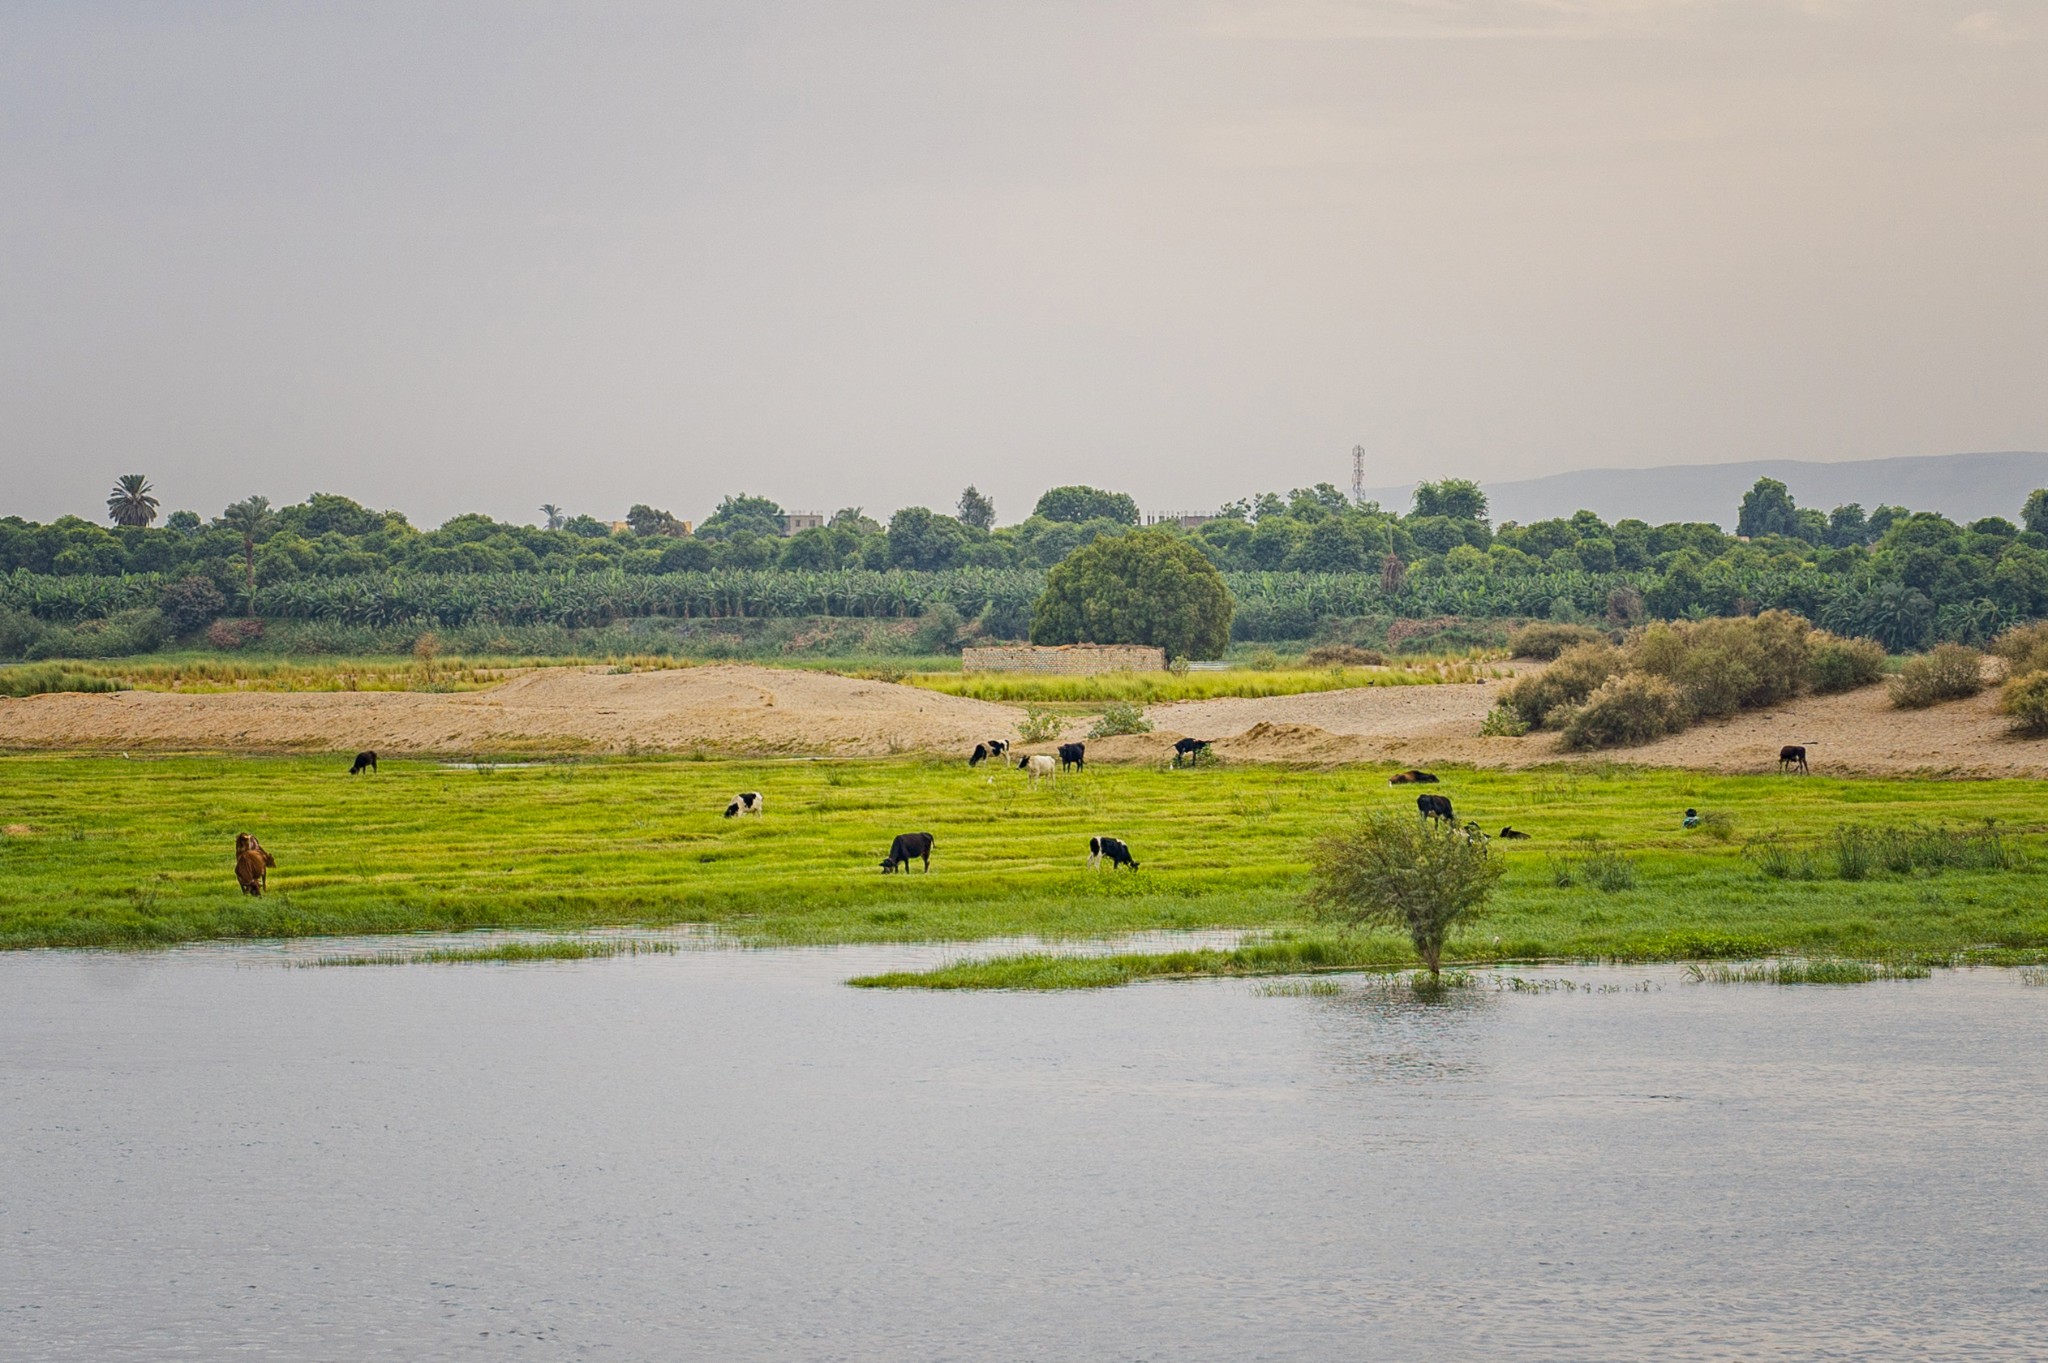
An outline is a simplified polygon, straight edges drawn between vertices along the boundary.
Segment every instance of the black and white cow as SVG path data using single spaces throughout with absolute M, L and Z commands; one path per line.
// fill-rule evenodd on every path
M 1070 767 L 1077 771 L 1084 770 L 1085 744 L 1081 742 L 1061 743 L 1057 749 L 1059 763 L 1062 771 Z
M 1106 836 L 1094 836 L 1089 841 L 1089 864 L 1091 869 L 1096 869 L 1104 859 L 1108 860 L 1113 870 L 1118 867 L 1125 867 L 1134 871 L 1138 868 L 1138 864 L 1132 856 L 1127 845 L 1118 838 Z
M 889 854 L 880 864 L 884 873 L 891 873 L 900 866 L 907 874 L 910 861 L 921 859 L 928 874 L 934 838 L 928 831 L 895 835 Z
M 977 744 L 969 758 L 969 766 L 977 766 L 984 761 L 1004 759 L 1010 746 L 1009 740 L 992 739 L 985 742 Z
M 763 798 L 760 793 L 751 791 L 737 794 L 724 810 L 724 817 L 729 818 L 748 814 L 761 815 L 764 809 Z
M 1448 822 L 1454 822 L 1452 803 L 1449 797 L 1435 794 L 1421 794 L 1416 797 L 1416 802 L 1419 812 L 1424 819 L 1438 819 Z

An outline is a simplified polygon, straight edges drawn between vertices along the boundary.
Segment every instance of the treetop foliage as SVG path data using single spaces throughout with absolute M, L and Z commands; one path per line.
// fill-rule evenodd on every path
M 1048 574 L 1045 592 L 1033 610 L 1031 636 L 1035 644 L 1140 644 L 1161 646 L 1170 658 L 1220 658 L 1230 639 L 1232 595 L 1214 566 L 1187 540 L 1170 532 L 1156 529 L 1102 538 L 1073 554 Z

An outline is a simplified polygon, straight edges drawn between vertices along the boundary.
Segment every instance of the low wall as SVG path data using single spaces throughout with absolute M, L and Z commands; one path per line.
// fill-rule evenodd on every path
M 1155 646 L 1074 644 L 1063 646 L 998 646 L 965 648 L 962 653 L 962 672 L 1013 672 L 1084 675 L 1115 671 L 1164 671 L 1167 665 L 1164 649 Z

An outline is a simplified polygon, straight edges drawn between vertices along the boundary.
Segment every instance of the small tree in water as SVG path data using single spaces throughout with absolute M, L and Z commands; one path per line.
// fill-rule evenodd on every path
M 1451 929 L 1478 916 L 1505 866 L 1483 836 L 1471 835 L 1444 822 L 1381 812 L 1318 838 L 1312 845 L 1310 907 L 1322 918 L 1358 927 L 1387 925 L 1407 931 L 1434 981 L 1438 976 L 1445 939 Z

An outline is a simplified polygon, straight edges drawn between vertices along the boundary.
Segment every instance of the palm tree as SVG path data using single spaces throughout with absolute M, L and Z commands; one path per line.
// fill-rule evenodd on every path
M 126 527 L 146 527 L 156 518 L 159 502 L 152 494 L 153 488 L 144 475 L 131 474 L 120 477 L 107 500 L 108 515 L 116 525 Z
M 255 495 L 226 508 L 219 520 L 222 526 L 240 535 L 243 541 L 247 579 L 248 606 L 252 611 L 255 587 L 254 552 L 257 541 L 274 523 L 276 519 L 267 497 Z
M 538 508 L 544 517 L 544 528 L 551 531 L 561 530 L 566 519 L 566 514 L 563 509 L 554 504 L 550 503 L 542 505 Z

